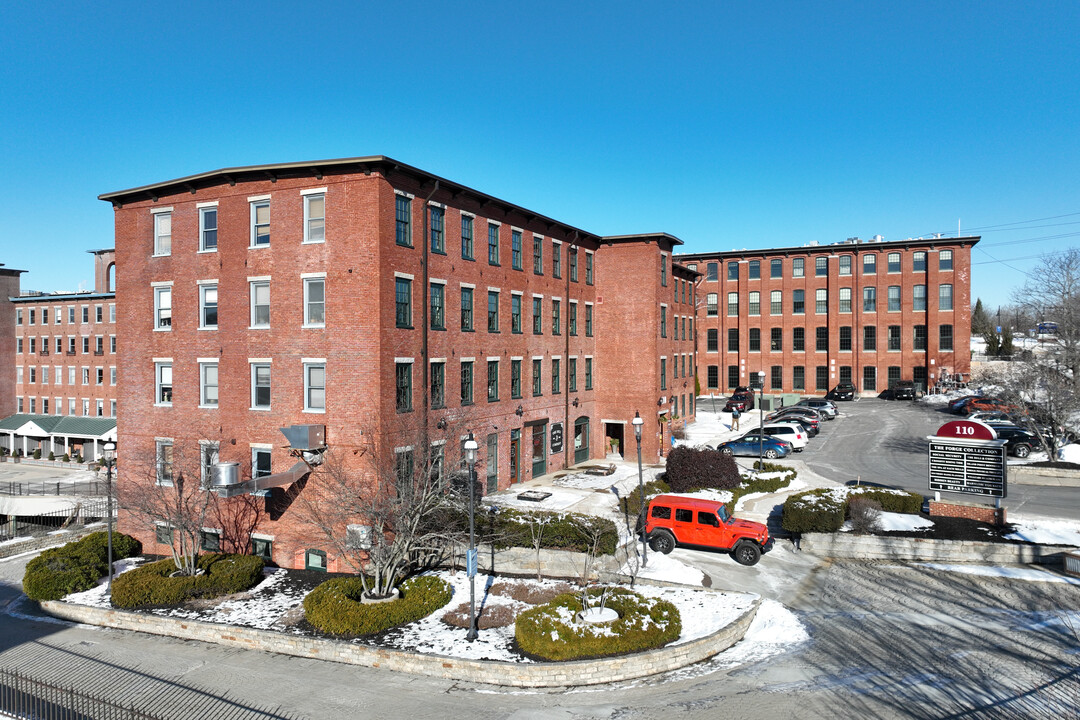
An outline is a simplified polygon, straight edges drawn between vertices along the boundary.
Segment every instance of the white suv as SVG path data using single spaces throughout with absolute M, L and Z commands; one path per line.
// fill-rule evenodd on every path
M 789 442 L 792 446 L 795 452 L 800 452 L 805 448 L 808 443 L 808 436 L 803 427 L 796 423 L 777 422 L 773 423 L 766 423 L 762 428 L 763 432 L 767 434 Z

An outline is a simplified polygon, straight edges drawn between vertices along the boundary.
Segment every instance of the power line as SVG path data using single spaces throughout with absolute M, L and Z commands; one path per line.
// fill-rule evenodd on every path
M 1065 214 L 999 224 L 968 228 L 964 232 L 982 232 L 990 230 L 1005 229 L 1011 229 L 1018 230 L 1027 228 L 1010 228 L 1010 226 L 1023 225 L 1036 222 L 1040 222 L 1068 217 L 1080 216 L 1080 212 L 1074 212 Z M 954 231 L 949 230 L 947 231 L 934 231 L 920 234 L 919 237 L 925 237 L 937 234 L 944 236 L 951 235 Z

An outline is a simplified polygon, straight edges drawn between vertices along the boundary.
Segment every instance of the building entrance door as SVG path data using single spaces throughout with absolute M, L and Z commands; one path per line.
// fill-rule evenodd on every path
M 546 474 L 546 436 L 547 424 L 532 425 L 532 477 L 534 478 Z
M 589 443 L 589 421 L 588 417 L 581 416 L 575 421 L 574 428 L 574 450 L 575 454 L 574 459 L 575 464 L 583 462 L 589 459 L 590 454 Z
M 521 432 L 519 429 L 511 430 L 510 455 L 510 480 L 512 484 L 520 482 L 521 480 L 519 469 L 520 467 L 520 456 Z

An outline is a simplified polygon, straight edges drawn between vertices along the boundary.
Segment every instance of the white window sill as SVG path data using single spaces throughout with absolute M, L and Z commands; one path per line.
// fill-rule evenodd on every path
M 325 329 L 325 323 L 321 324 L 306 324 L 302 325 L 302 329 Z
M 200 409 L 215 409 L 215 410 L 219 408 L 219 405 L 214 404 L 214 405 L 201 404 L 197 406 Z
M 305 413 L 312 414 L 325 414 L 326 410 L 324 409 L 318 409 L 306 408 L 302 411 Z
M 154 407 L 171 407 L 174 405 L 171 403 L 156 403 L 155 402 Z
M 153 329 L 156 332 L 170 332 L 172 328 L 170 327 L 157 327 Z
M 213 248 L 215 249 L 202 249 L 197 251 L 197 254 L 210 254 L 217 253 L 217 248 Z
M 171 257 L 171 252 L 169 253 L 155 253 L 150 257 Z
M 249 249 L 258 249 L 269 248 L 271 244 L 267 243 L 266 244 L 254 245 L 249 245 Z
M 201 331 L 205 330 L 214 331 L 218 330 L 218 326 L 202 326 L 197 329 Z
M 272 409 L 269 407 L 251 407 L 250 410 L 255 411 L 264 412 L 268 412 Z
M 323 240 L 303 240 L 301 244 L 304 245 L 308 245 L 325 244 L 325 239 Z
M 253 325 L 248 327 L 249 330 L 257 330 L 270 329 L 270 325 L 263 325 L 255 326 Z

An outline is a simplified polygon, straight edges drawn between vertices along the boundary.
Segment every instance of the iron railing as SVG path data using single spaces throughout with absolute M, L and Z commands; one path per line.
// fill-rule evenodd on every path
M 39 496 L 43 495 L 68 496 L 105 496 L 107 492 L 107 484 L 104 480 L 100 481 L 91 480 L 73 483 L 57 482 L 30 482 L 8 481 L 0 482 L 0 495 L 23 496 Z
M 49 532 L 73 526 L 78 527 L 105 519 L 108 513 L 107 498 L 96 498 L 89 500 L 73 500 L 74 504 L 71 508 L 27 515 L 7 515 L 0 513 L 0 542 L 16 537 L 44 535 Z M 114 503 L 113 514 L 115 518 L 117 508 Z
M 16 671 L 0 669 L 0 711 L 20 720 L 161 720 L 160 716 L 150 715 L 130 705 L 124 705 L 90 693 L 32 678 Z

